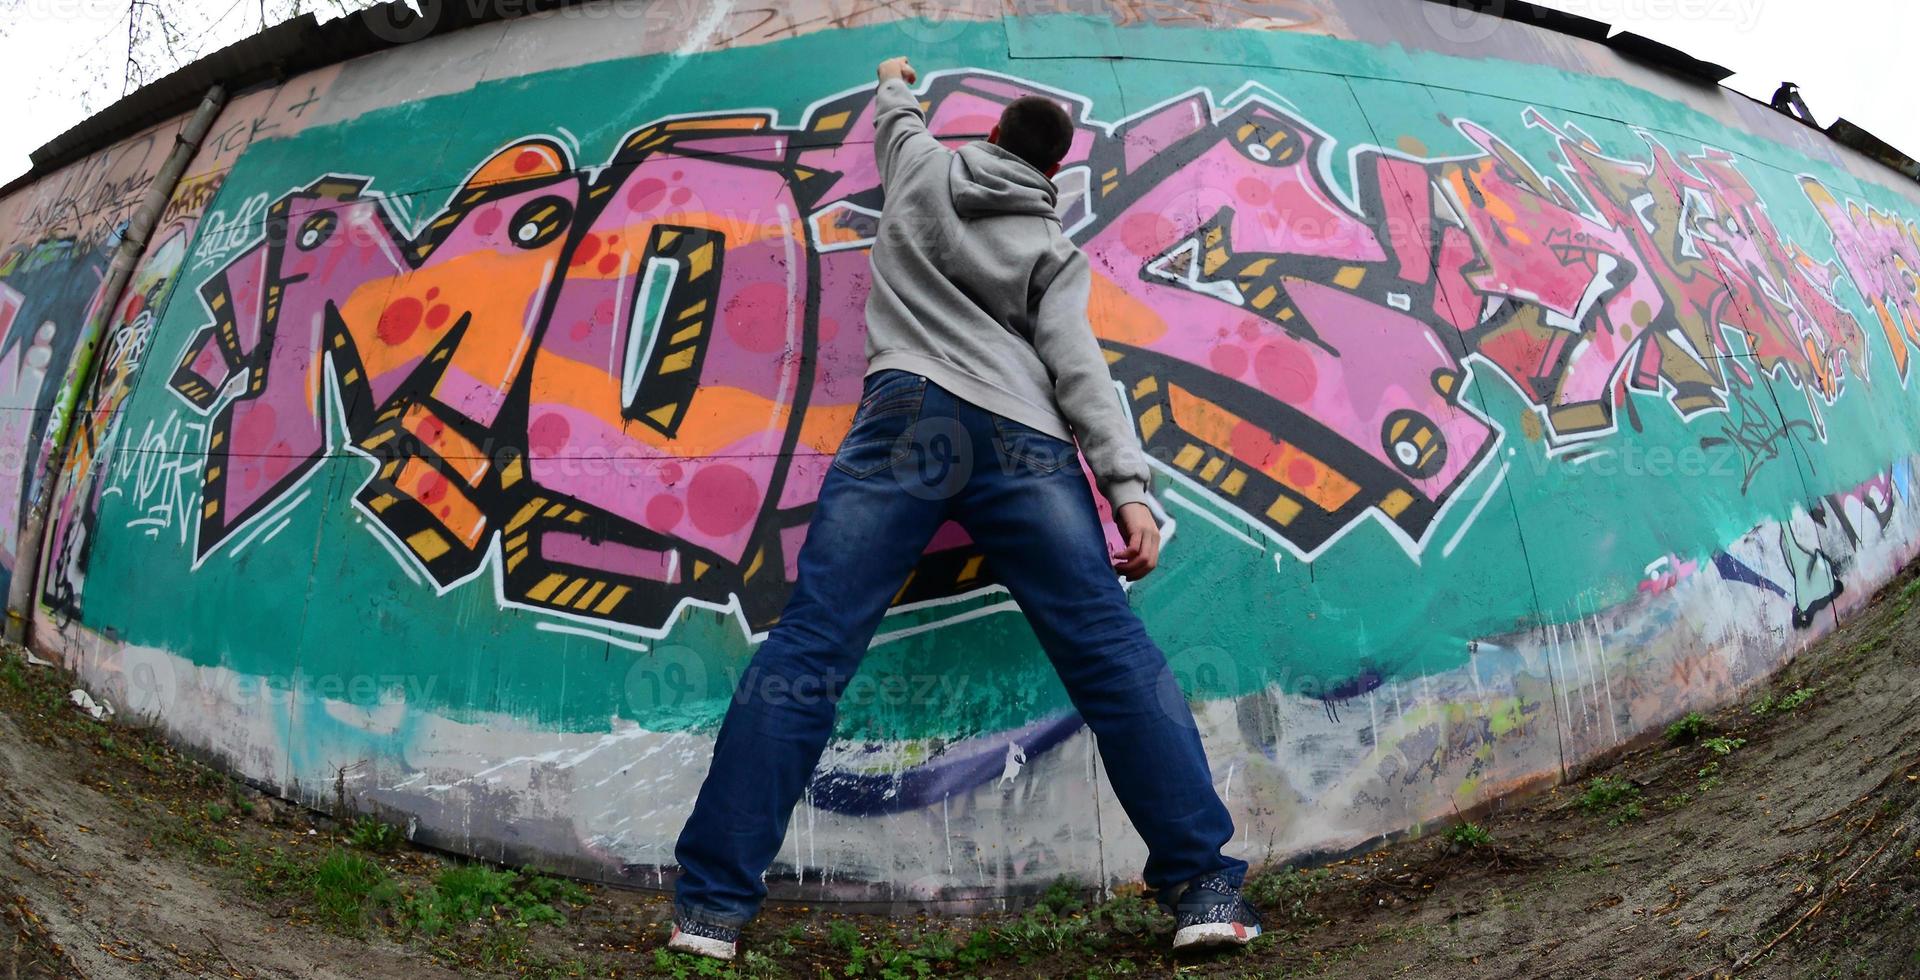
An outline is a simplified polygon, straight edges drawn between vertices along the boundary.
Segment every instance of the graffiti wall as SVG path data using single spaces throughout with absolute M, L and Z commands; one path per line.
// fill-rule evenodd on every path
M 442 846 L 630 883 L 663 884 L 732 683 L 788 596 L 814 500 L 860 394 L 869 254 L 883 201 L 872 157 L 872 62 L 913 55 L 931 130 L 953 146 L 982 135 L 1012 98 L 1056 98 L 1079 126 L 1060 177 L 1062 221 L 1096 270 L 1089 316 L 1155 471 L 1165 565 L 1129 593 L 1184 682 L 1250 861 L 1346 850 L 1563 777 L 1588 758 L 1757 683 L 1920 551 L 1910 359 L 1920 347 L 1920 193 L 1837 147 L 1810 149 L 1796 124 L 1522 25 L 1483 57 L 1380 32 L 1333 0 L 1253 2 L 1186 11 L 1116 5 L 1096 15 L 990 5 L 930 21 L 879 10 L 673 13 L 660 4 L 600 5 L 417 42 L 236 98 L 179 189 L 114 318 L 56 494 L 35 634 L 119 703 L 284 795 L 375 810 Z M 958 527 L 938 533 L 880 629 L 773 877 L 784 896 L 986 900 L 1069 875 L 1127 880 L 1144 857 L 1032 632 Z M 13 245 L 0 299 L 0 380 L 26 405 L 60 354 L 32 263 L 48 239 L 17 195 L 0 204 Z M 82 311 L 84 276 L 68 270 L 57 287 Z M 9 450 L 35 436 L 8 419 Z

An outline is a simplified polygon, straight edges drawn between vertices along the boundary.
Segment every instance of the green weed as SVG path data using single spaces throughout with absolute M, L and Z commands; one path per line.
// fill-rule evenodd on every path
M 405 835 L 400 827 L 369 816 L 362 816 L 355 819 L 348 827 L 347 836 L 349 842 L 357 847 L 378 853 L 391 853 L 399 850 L 405 842 Z
M 1494 839 L 1489 831 L 1477 824 L 1464 821 L 1447 829 L 1441 837 L 1448 843 L 1462 850 L 1470 850 L 1491 845 Z
M 343 932 L 357 935 L 365 927 L 373 900 L 386 880 L 385 872 L 374 862 L 364 856 L 347 851 L 331 851 L 298 878 L 304 878 L 311 897 L 313 913 L 318 921 Z
M 583 905 L 589 900 L 580 886 L 561 879 L 472 864 L 449 867 L 438 876 L 431 890 L 395 897 L 397 920 L 409 930 L 437 936 L 475 921 L 522 930 L 534 924 L 560 924 L 566 920 L 556 904 Z
M 1793 712 L 1809 703 L 1818 691 L 1818 688 L 1799 687 L 1788 693 L 1777 695 L 1772 692 L 1765 694 L 1751 706 L 1750 713 L 1757 717 L 1763 717 L 1770 714 Z
M 1710 726 L 1707 718 L 1698 712 L 1690 712 L 1669 725 L 1665 730 L 1665 740 L 1672 745 L 1676 745 L 1693 742 L 1706 732 Z
M 687 980 L 692 977 L 715 977 L 726 976 L 728 971 L 720 962 L 706 957 L 684 954 L 675 954 L 662 948 L 655 951 L 654 965 L 657 970 L 674 980 Z
M 843 952 L 848 952 L 861 943 L 862 938 L 857 928 L 846 920 L 835 920 L 829 924 L 826 937 L 828 945 Z
M 1697 771 L 1698 782 L 1698 789 L 1703 794 L 1717 787 L 1723 783 L 1723 778 L 1720 774 L 1721 764 L 1717 761 L 1711 761 Z
M 1083 910 L 1086 906 L 1082 897 L 1087 889 L 1080 883 L 1070 878 L 1060 877 L 1050 884 L 1037 901 L 1038 907 L 1047 909 L 1057 916 L 1064 916 Z
M 1242 895 L 1258 908 L 1280 921 L 1293 921 L 1308 925 L 1318 920 L 1307 908 L 1308 900 L 1320 894 L 1331 880 L 1331 872 L 1324 868 L 1307 869 L 1282 868 L 1263 871 L 1249 877 L 1242 889 Z
M 1583 793 L 1576 801 L 1577 808 L 1590 815 L 1607 817 L 1609 825 L 1617 826 L 1642 816 L 1641 789 L 1624 777 L 1600 776 L 1590 781 Z
M 1718 755 L 1728 755 L 1746 744 L 1746 740 L 1742 738 L 1735 738 L 1723 736 L 1717 736 L 1703 741 L 1701 745 Z

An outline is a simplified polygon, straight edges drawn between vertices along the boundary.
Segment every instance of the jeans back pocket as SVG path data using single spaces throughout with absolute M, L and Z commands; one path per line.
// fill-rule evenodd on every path
M 911 449 L 905 436 L 918 417 L 927 382 L 925 378 L 902 371 L 884 371 L 869 378 L 852 425 L 835 454 L 833 466 L 857 478 L 864 478 L 904 460 Z
M 1010 474 L 1020 472 L 1047 474 L 1055 472 L 1077 458 L 1077 448 L 1074 443 L 1050 435 L 1010 419 L 996 416 L 993 421 L 997 446 L 1003 471 Z

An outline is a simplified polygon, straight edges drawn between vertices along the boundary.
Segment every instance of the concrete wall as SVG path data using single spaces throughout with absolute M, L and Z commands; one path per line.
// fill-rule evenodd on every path
M 289 797 L 384 812 L 438 846 L 640 884 L 663 883 L 733 678 L 783 603 L 814 495 L 859 394 L 866 248 L 880 202 L 870 156 L 872 63 L 912 55 L 935 132 L 958 140 L 983 133 L 1005 100 L 1036 90 L 1061 98 L 1082 124 L 1066 172 L 1067 224 L 1097 266 L 1092 319 L 1157 471 L 1168 542 L 1163 569 L 1130 593 L 1185 684 L 1251 861 L 1358 847 L 1566 774 L 1587 759 L 1765 678 L 1915 554 L 1913 355 L 1920 343 L 1915 187 L 1783 117 L 1570 38 L 1407 1 L 1247 0 L 1209 6 L 983 3 L 905 21 L 884 6 L 617 3 L 495 24 L 400 47 L 235 99 L 192 168 L 119 315 L 57 495 L 34 635 L 116 703 Z M 1125 881 L 1144 856 L 1029 628 L 956 531 L 938 537 L 883 626 L 773 877 L 782 896 L 988 900 L 1066 875 Z M 6 296 L 19 299 L 0 357 L 9 453 L 33 452 L 50 383 L 95 291 L 114 216 L 156 165 L 166 126 L 0 201 Z

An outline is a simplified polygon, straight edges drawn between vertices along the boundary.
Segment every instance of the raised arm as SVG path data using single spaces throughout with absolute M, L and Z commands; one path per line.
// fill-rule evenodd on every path
M 895 57 L 880 63 L 876 70 L 879 83 L 875 98 L 876 109 L 874 150 L 883 188 L 893 185 L 895 173 L 916 159 L 944 149 L 927 131 L 923 111 L 917 98 L 908 88 L 918 77 L 905 57 Z

